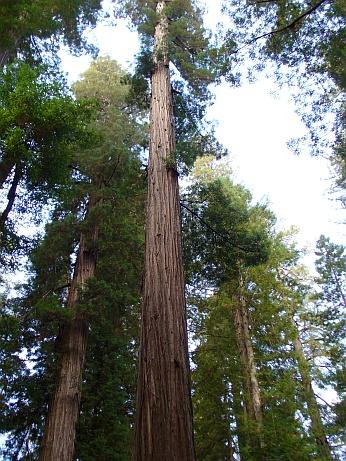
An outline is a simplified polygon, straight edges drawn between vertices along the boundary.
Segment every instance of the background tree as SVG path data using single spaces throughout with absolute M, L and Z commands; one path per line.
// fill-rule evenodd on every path
M 333 404 L 332 412 L 333 416 L 329 417 L 331 438 L 334 445 L 341 446 L 345 444 L 344 418 L 345 396 L 345 346 L 344 342 L 345 332 L 345 310 L 346 302 L 345 295 L 346 269 L 345 246 L 332 243 L 328 237 L 322 235 L 316 244 L 316 254 L 317 258 L 315 264 L 318 275 L 315 280 L 318 284 L 315 314 L 312 319 L 312 324 L 315 328 L 315 332 L 311 335 L 315 345 L 321 340 L 321 347 L 314 347 L 313 353 L 317 366 L 322 365 L 323 373 L 320 373 L 321 385 L 330 386 L 337 392 L 337 403 Z
M 207 170 L 204 163 L 198 168 L 199 179 L 191 187 L 191 194 L 184 197 L 183 205 L 188 204 L 184 216 L 188 261 L 188 272 L 191 283 L 190 312 L 196 347 L 192 357 L 196 367 L 193 372 L 193 395 L 196 432 L 196 447 L 198 455 L 204 459 L 228 459 L 237 455 L 243 460 L 291 458 L 298 455 L 300 459 L 324 459 L 319 452 L 314 433 L 306 430 L 311 417 L 304 409 L 308 398 L 297 381 L 298 365 L 294 344 L 296 337 L 296 326 L 292 324 L 292 304 L 303 303 L 307 291 L 296 290 L 300 280 L 297 251 L 289 242 L 289 235 L 274 233 L 273 216 L 264 208 L 257 205 L 250 205 L 248 192 L 230 182 L 226 176 L 218 176 L 217 168 Z M 255 418 L 251 409 L 259 396 L 261 420 Z M 251 388 L 251 379 L 256 381 L 255 393 Z M 200 236 L 205 234 L 207 240 L 200 242 Z M 246 354 L 247 349 L 251 352 L 252 358 Z M 295 274 L 295 283 L 289 275 Z M 251 368 L 251 359 L 257 367 Z M 243 304 L 239 312 L 239 299 Z M 236 260 L 237 264 L 231 261 L 232 256 Z
M 33 2 L 26 0 L 5 0 L 0 7 L 1 26 L 0 31 L 0 63 L 1 67 L 19 56 L 29 60 L 43 58 L 47 50 L 54 61 L 57 57 L 56 53 L 61 43 L 67 44 L 72 52 L 89 51 L 93 48 L 88 46 L 83 34 L 86 27 L 95 25 L 101 10 L 101 0 L 72 0 L 67 3 L 63 0 L 54 1 L 50 0 L 40 0 Z
M 140 115 L 127 100 L 128 88 L 125 75 L 114 62 L 101 60 L 95 64 L 76 88 L 77 93 L 99 98 L 100 106 L 99 116 L 93 127 L 99 127 L 101 139 L 97 148 L 76 152 L 74 158 L 74 172 L 70 185 L 63 188 L 44 242 L 39 243 L 33 257 L 33 277 L 18 311 L 5 306 L 8 316 L 21 332 L 22 328 L 32 332 L 26 347 L 28 361 L 20 361 L 13 375 L 23 374 L 23 380 L 18 383 L 21 394 L 16 394 L 15 387 L 8 386 L 4 399 L 5 404 L 4 432 L 12 431 L 15 435 L 8 443 L 9 453 L 18 452 L 18 457 L 35 451 L 42 436 L 42 422 L 46 412 L 48 400 L 55 391 L 55 380 L 59 370 L 61 356 L 66 356 L 66 329 L 81 318 L 88 326 L 92 340 L 87 372 L 86 393 L 102 404 L 100 409 L 109 412 L 117 402 L 119 406 L 112 416 L 112 420 L 117 422 L 113 432 L 108 431 L 106 418 L 101 424 L 93 411 L 97 404 L 84 400 L 80 430 L 89 429 L 95 436 L 94 440 L 86 439 L 82 432 L 78 440 L 77 452 L 91 459 L 98 445 L 106 437 L 111 447 L 123 438 L 123 442 L 114 448 L 121 458 L 129 451 L 131 432 L 130 427 L 133 389 L 126 364 L 133 371 L 138 294 L 141 266 L 143 192 L 143 177 L 139 168 L 138 154 L 141 149 L 142 129 L 134 120 Z M 78 305 L 71 311 L 67 304 L 71 280 L 72 262 L 77 251 L 81 233 L 88 239 L 88 230 L 98 225 L 98 238 L 94 243 L 92 255 L 97 255 L 99 266 L 82 294 L 78 291 Z M 102 200 L 85 216 L 89 195 L 100 194 Z M 33 379 L 38 389 L 46 389 L 40 396 L 40 406 L 29 392 Z M 5 328 L 3 340 L 10 343 L 18 355 L 23 348 L 23 343 L 13 337 L 15 345 L 5 336 L 9 334 Z M 110 364 L 110 374 L 105 376 L 105 371 L 95 360 L 102 353 L 102 362 Z M 30 373 L 27 367 L 37 367 L 37 373 Z M 29 408 L 23 403 L 24 395 L 30 403 Z M 110 451 L 105 451 L 103 459 L 109 459 Z M 15 409 L 10 402 L 11 398 L 16 400 Z M 24 448 L 19 444 L 23 440 L 27 441 Z M 7 354 L 3 361 L 9 361 Z M 112 363 L 114 356 L 118 361 Z M 103 334 L 104 342 L 100 343 Z
M 1 255 L 2 263 L 6 263 L 6 255 L 13 253 L 21 232 L 11 216 L 14 211 L 22 218 L 32 213 L 41 211 L 43 205 L 56 197 L 58 186 L 67 182 L 70 173 L 73 151 L 91 144 L 94 135 L 86 128 L 92 114 L 92 105 L 74 101 L 60 80 L 52 81 L 43 69 L 34 69 L 23 63 L 19 63 L 8 67 L 0 74 L 0 110 L 1 114 L 0 133 L 0 182 L 1 194 L 4 201 L 4 208 L 0 216 Z

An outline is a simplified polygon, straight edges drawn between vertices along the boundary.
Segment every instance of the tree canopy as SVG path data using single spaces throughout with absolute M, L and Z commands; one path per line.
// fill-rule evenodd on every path
M 213 101 L 213 85 L 242 84 L 238 74 L 251 68 L 254 76 L 267 64 L 282 82 L 299 83 L 302 113 L 310 126 L 315 152 L 327 152 L 323 137 L 326 132 L 330 149 L 330 126 L 314 133 L 315 124 L 329 111 L 334 113 L 333 163 L 338 172 L 338 184 L 343 187 L 345 175 L 343 124 L 345 120 L 345 8 L 343 0 L 222 1 L 228 24 L 217 36 L 203 26 L 204 9 L 198 0 L 115 0 L 108 6 L 115 9 L 114 22 L 124 17 L 139 34 L 142 46 L 130 72 L 108 57 L 97 58 L 70 88 L 58 65 L 58 50 L 67 46 L 72 54 L 96 51 L 86 40 L 85 31 L 107 15 L 100 0 L 14 0 L 0 3 L 0 264 L 0 410 L 1 455 L 4 461 L 114 461 L 196 461 L 341 461 L 345 456 L 346 389 L 345 344 L 346 273 L 345 247 L 323 234 L 316 243 L 314 268 L 304 266 L 295 229 L 282 229 L 268 202 L 255 200 L 250 191 L 238 182 L 228 160 L 233 157 L 219 141 L 207 111 Z M 246 52 L 252 61 L 243 61 Z

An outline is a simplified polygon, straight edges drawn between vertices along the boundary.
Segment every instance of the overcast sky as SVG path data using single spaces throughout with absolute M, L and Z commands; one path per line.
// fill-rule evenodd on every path
M 296 114 L 288 89 L 284 88 L 278 92 L 273 80 L 262 77 L 255 83 L 243 85 L 239 88 L 232 88 L 226 83 L 215 88 L 215 101 L 209 112 L 209 117 L 217 121 L 216 133 L 219 139 L 230 151 L 229 160 L 234 171 L 236 180 L 246 186 L 253 194 L 255 200 L 267 200 L 278 218 L 278 226 L 283 229 L 294 225 L 300 229 L 299 244 L 313 249 L 317 239 L 323 233 L 331 237 L 334 242 L 345 243 L 345 226 L 341 224 L 345 219 L 345 214 L 331 194 L 332 180 L 328 161 L 320 158 L 312 158 L 307 152 L 297 156 L 286 147 L 289 139 L 303 135 L 305 128 Z M 100 25 L 88 34 L 90 40 L 100 48 L 100 54 L 110 56 L 126 67 L 131 67 L 138 47 L 137 35 L 129 30 L 123 22 L 114 27 L 109 25 Z M 62 53 L 64 68 L 68 73 L 72 82 L 89 66 L 90 58 L 86 57 L 75 58 Z M 205 0 L 209 11 L 207 16 L 209 26 L 213 26 L 220 18 L 218 7 L 219 0 Z M 273 91 L 278 93 L 278 98 L 272 95 Z

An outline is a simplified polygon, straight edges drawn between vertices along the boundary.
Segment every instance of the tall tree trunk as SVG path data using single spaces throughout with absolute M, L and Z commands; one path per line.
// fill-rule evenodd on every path
M 157 1 L 157 12 L 159 19 L 155 32 L 154 67 L 152 77 L 152 95 L 150 119 L 150 136 L 146 230 L 145 265 L 143 293 L 141 334 L 137 399 L 137 405 L 134 452 L 133 457 L 134 461 L 191 461 L 195 460 L 192 421 L 192 408 L 190 394 L 190 381 L 182 253 L 180 209 L 178 179 L 174 161 L 175 137 L 167 44 L 168 22 L 164 12 L 166 1 Z
M 72 319 L 64 325 L 59 342 L 60 355 L 57 387 L 49 407 L 39 461 L 72 461 L 74 452 L 76 422 L 78 418 L 81 395 L 82 375 L 83 374 L 88 332 L 88 322 L 84 313 L 78 310 L 78 304 L 81 291 L 88 280 L 94 276 L 96 265 L 96 255 L 95 248 L 98 235 L 98 227 L 94 226 L 87 238 L 81 233 L 76 265 L 68 296 L 67 306 L 71 311 Z M 88 210 L 95 204 L 90 199 Z
M 335 458 L 333 458 L 322 421 L 320 411 L 312 385 L 309 366 L 308 362 L 305 356 L 302 343 L 300 339 L 297 327 L 293 319 L 292 322 L 296 331 L 297 335 L 293 343 L 296 356 L 303 389 L 308 409 L 308 411 L 311 421 L 311 430 L 317 445 L 319 454 L 327 461 L 331 461 Z
M 263 449 L 262 415 L 260 389 L 258 381 L 253 349 L 251 339 L 248 314 L 244 299 L 242 295 L 235 296 L 236 303 L 236 307 L 234 311 L 234 320 L 236 335 L 237 346 L 239 351 L 240 359 L 242 365 L 244 388 L 244 405 L 247 419 L 251 432 L 253 431 L 254 436 L 250 437 L 251 443 L 251 450 Z

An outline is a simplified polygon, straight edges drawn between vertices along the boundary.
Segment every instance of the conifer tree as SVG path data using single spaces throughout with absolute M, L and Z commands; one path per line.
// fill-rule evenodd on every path
M 297 364 L 293 346 L 296 331 L 292 324 L 290 307 L 293 299 L 298 299 L 295 286 L 288 277 L 280 278 L 297 262 L 297 251 L 286 244 L 287 236 L 273 233 L 272 227 L 273 216 L 258 205 L 251 210 L 250 203 L 243 199 L 249 197 L 245 191 L 229 182 L 227 177 L 217 178 L 216 170 L 205 173 L 205 168 L 200 168 L 202 178 L 191 187 L 192 195 L 186 195 L 187 208 L 184 217 L 186 233 L 186 252 L 192 291 L 191 304 L 197 308 L 192 313 L 197 348 L 193 355 L 193 360 L 196 365 L 193 374 L 193 395 L 196 430 L 197 454 L 204 459 L 227 459 L 235 454 L 243 460 L 282 459 L 319 459 L 316 441 L 307 433 L 305 423 L 309 417 L 301 421 L 297 418 L 298 411 L 304 414 L 306 401 L 297 379 Z M 258 393 L 261 401 L 259 421 L 253 414 L 252 406 Z M 251 389 L 251 377 L 256 379 L 255 393 Z M 213 378 L 203 381 L 207 373 L 213 371 Z M 234 326 L 234 319 L 238 319 L 239 331 Z M 257 365 L 251 370 L 251 361 Z M 239 298 L 242 302 L 240 313 Z M 202 233 L 206 239 L 201 241 Z
M 93 142 L 93 136 L 87 126 L 92 114 L 92 103 L 75 102 L 60 79 L 53 81 L 43 68 L 33 68 L 23 63 L 17 63 L 8 67 L 0 73 L 0 92 L 1 110 L 0 137 L 1 141 L 0 158 L 0 187 L 3 209 L 0 216 L 1 262 L 6 263 L 9 257 L 20 244 L 20 229 L 13 216 L 15 212 L 17 217 L 28 216 L 28 210 L 34 215 L 42 210 L 43 205 L 55 198 L 59 186 L 67 182 L 69 176 L 73 150 L 88 146 Z
M 189 461 L 194 460 L 194 449 L 192 423 L 192 412 L 189 393 L 189 371 L 185 305 L 184 280 L 182 258 L 178 180 L 174 155 L 175 141 L 172 98 L 169 71 L 168 42 L 168 21 L 165 1 L 158 1 L 156 9 L 158 22 L 155 28 L 153 62 L 151 107 L 150 118 L 150 153 L 148 169 L 148 184 L 145 263 L 144 274 L 142 322 L 137 404 L 136 412 L 136 434 L 134 450 L 134 460 L 157 460 L 168 458 L 174 460 L 185 459 Z
M 187 164 L 189 159 L 185 159 L 176 138 L 170 63 L 174 64 L 184 82 L 182 92 L 190 88 L 197 104 L 202 102 L 206 95 L 206 87 L 213 77 L 209 70 L 210 62 L 207 54 L 208 43 L 201 22 L 201 15 L 194 2 L 189 0 L 157 1 L 128 1 L 119 2 L 131 15 L 133 20 L 144 34 L 142 57 L 146 57 L 151 83 L 147 208 L 141 339 L 137 396 L 135 441 L 133 460 L 140 461 L 170 459 L 191 461 L 195 459 L 193 438 L 185 300 L 184 275 L 183 271 L 177 155 Z M 187 114 L 183 114 L 182 120 L 188 120 Z
M 318 275 L 315 280 L 318 286 L 317 290 L 315 315 L 310 319 L 312 326 L 314 326 L 322 340 L 322 346 L 315 353 L 317 361 L 319 356 L 323 357 L 326 362 L 325 372 L 319 377 L 323 385 L 332 386 L 338 394 L 338 403 L 334 404 L 332 410 L 333 415 L 330 419 L 330 438 L 336 445 L 345 444 L 345 432 L 344 428 L 345 414 L 345 348 L 344 339 L 345 335 L 346 277 L 346 266 L 345 247 L 334 243 L 327 237 L 323 235 L 319 239 L 316 246 L 316 259 L 315 264 Z
M 71 51 L 76 52 L 89 49 L 82 34 L 86 27 L 95 25 L 101 6 L 100 0 L 72 0 L 67 3 L 62 0 L 55 1 L 49 0 L 38 0 L 34 2 L 23 0 L 3 1 L 0 7 L 0 68 L 20 55 L 29 60 L 43 58 L 44 52 L 50 52 L 50 57 L 55 61 L 57 48 L 61 40 L 69 45 Z
M 81 233 L 79 241 L 77 256 L 73 277 L 68 290 L 67 308 L 70 312 L 71 320 L 65 324 L 58 340 L 60 349 L 59 368 L 56 390 L 49 407 L 41 449 L 40 460 L 45 461 L 59 459 L 63 461 L 72 460 L 74 451 L 75 435 L 75 428 L 78 416 L 81 394 L 82 375 L 84 367 L 88 330 L 88 323 L 85 313 L 78 311 L 77 307 L 80 301 L 80 292 L 84 289 L 89 280 L 94 277 L 96 268 L 96 249 L 99 230 L 96 224 L 90 226 L 87 233 Z M 88 204 L 87 213 L 93 213 L 95 206 L 95 198 L 90 196 Z
M 92 127 L 99 134 L 99 144 L 92 149 L 75 152 L 73 159 L 74 171 L 71 181 L 60 190 L 59 201 L 53 214 L 53 223 L 47 227 L 47 236 L 32 256 L 35 275 L 23 305 L 33 310 L 25 315 L 18 315 L 39 340 L 39 347 L 28 338 L 27 352 L 40 373 L 25 377 L 27 364 L 23 363 L 24 377 L 18 385 L 32 407 L 32 417 L 36 425 L 36 435 L 32 433 L 30 419 L 26 417 L 25 404 L 10 385 L 7 396 L 18 399 L 18 410 L 9 407 L 4 430 L 16 432 L 14 421 L 24 420 L 18 427 L 18 436 L 28 440 L 35 448 L 42 435 L 42 422 L 48 397 L 52 397 L 41 456 L 56 459 L 73 459 L 74 434 L 81 390 L 81 381 L 87 336 L 91 329 L 94 353 L 96 348 L 105 351 L 101 359 L 107 362 L 112 354 L 119 358 L 111 369 L 119 369 L 123 357 L 133 369 L 134 353 L 132 344 L 136 329 L 135 320 L 124 320 L 125 311 L 136 310 L 139 274 L 141 270 L 142 221 L 143 183 L 137 156 L 141 148 L 144 132 L 137 122 L 141 115 L 128 99 L 129 87 L 127 77 L 113 61 L 99 60 L 85 76 L 85 80 L 76 86 L 78 96 L 98 99 L 100 112 Z M 122 406 L 116 409 L 119 425 L 118 429 L 127 431 L 123 447 L 115 447 L 115 452 L 123 456 L 130 444 L 131 401 L 133 390 L 120 390 L 121 385 L 113 378 L 110 382 L 118 396 L 113 399 Z M 78 266 L 74 269 L 75 275 L 70 281 L 71 260 L 84 247 L 90 265 L 86 267 L 95 273 L 87 272 L 81 281 Z M 95 442 L 105 429 L 106 421 L 92 428 L 93 416 L 85 410 L 81 427 L 96 431 Z M 44 404 L 38 405 L 36 397 L 28 392 L 33 378 L 41 389 L 45 381 L 49 383 L 42 396 Z M 80 437 L 78 452 L 91 457 L 93 447 Z M 62 391 L 64 381 L 72 381 L 74 396 L 70 399 Z M 111 398 L 107 383 L 98 383 L 98 390 L 104 388 L 108 403 Z M 97 328 L 103 328 L 105 343 L 101 346 L 102 334 L 95 345 Z M 106 339 L 107 334 L 106 324 L 118 337 L 112 341 Z M 66 406 L 64 426 L 58 412 Z M 24 345 L 16 340 L 14 348 L 20 353 Z M 61 363 L 74 364 L 64 374 Z M 90 387 L 96 365 L 88 373 Z M 101 268 L 96 267 L 96 258 L 100 261 Z M 15 310 L 11 318 L 16 323 Z M 121 323 L 127 329 L 123 333 Z M 121 434 L 117 434 L 115 440 L 119 440 Z M 124 343 L 126 337 L 130 344 Z M 23 453 L 19 447 L 18 455 Z M 22 320 L 17 327 L 22 327 Z M 60 440 L 60 447 L 55 445 Z
M 316 442 L 317 450 L 322 459 L 328 460 L 332 460 L 334 459 L 332 455 L 331 450 L 322 421 L 320 409 L 313 389 L 309 364 L 305 356 L 302 342 L 299 336 L 298 328 L 294 342 L 294 348 L 296 356 L 305 399 L 308 407 L 308 411 L 311 422 L 311 431 Z
M 247 450 L 258 451 L 262 449 L 262 420 L 261 399 L 250 333 L 250 328 L 247 308 L 242 291 L 242 280 L 238 275 L 241 266 L 240 260 L 247 260 L 250 264 L 265 258 L 266 237 L 259 220 L 257 224 L 251 222 L 251 213 L 248 201 L 249 197 L 246 191 L 239 187 L 232 185 L 226 175 L 217 177 L 215 173 L 192 186 L 191 195 L 187 196 L 189 205 L 185 207 L 187 214 L 192 214 L 186 218 L 191 232 L 188 236 L 188 241 L 191 245 L 189 252 L 192 262 L 196 261 L 202 276 L 218 286 L 222 286 L 234 307 L 230 310 L 235 338 L 242 370 L 243 380 L 242 384 L 245 397 L 244 410 L 246 414 L 247 424 L 252 427 L 250 439 L 246 442 Z M 202 165 L 209 160 L 200 161 L 199 174 L 204 173 L 205 169 Z M 206 236 L 205 241 L 198 244 L 199 235 L 203 232 Z M 232 446 L 232 442 L 226 443 L 229 451 Z M 208 204 L 201 207 L 200 203 Z M 227 251 L 223 248 L 227 244 Z M 196 242 L 190 239 L 195 238 Z M 197 242 L 197 252 L 195 246 Z
M 68 291 L 67 308 L 72 319 L 65 325 L 58 339 L 60 352 L 58 377 L 57 386 L 48 413 L 40 457 L 42 461 L 59 459 L 64 460 L 72 460 L 74 451 L 75 435 L 75 429 L 78 416 L 88 331 L 88 321 L 86 313 L 78 308 L 82 293 L 88 283 L 95 275 L 99 228 L 97 213 L 97 207 L 101 205 L 103 200 L 102 186 L 112 179 L 109 175 L 109 165 L 106 159 L 112 159 L 108 152 L 104 152 L 101 144 L 101 151 L 100 166 L 93 171 L 84 171 L 90 178 L 92 189 L 88 194 L 84 229 L 80 234 L 74 273 Z M 120 106 L 125 103 L 124 95 L 117 87 L 125 77 L 118 69 L 113 68 L 114 76 L 110 71 L 109 66 L 104 66 L 108 73 L 102 78 L 101 61 L 95 65 L 94 76 L 92 68 L 85 77 L 87 82 L 88 78 L 99 78 L 97 95 L 103 107 L 104 115 L 99 118 L 98 123 L 110 126 L 112 123 L 114 130 L 126 129 L 125 119 L 121 119 Z M 117 151 L 126 150 L 125 136 L 131 132 L 128 127 L 118 139 Z M 111 92 L 106 86 L 102 94 L 100 84 L 104 78 L 111 80 L 113 87 Z M 105 126 L 101 126 L 101 130 L 105 130 Z

